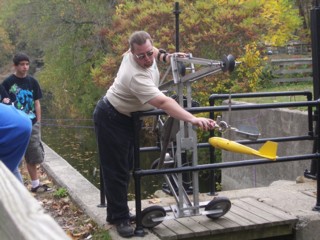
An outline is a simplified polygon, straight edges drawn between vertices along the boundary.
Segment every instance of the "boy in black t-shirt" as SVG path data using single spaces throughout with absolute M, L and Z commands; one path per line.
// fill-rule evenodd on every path
M 32 122 L 32 132 L 29 144 L 25 154 L 28 172 L 31 178 L 32 187 L 31 192 L 44 192 L 51 191 L 51 188 L 44 184 L 41 184 L 38 176 L 37 165 L 44 161 L 44 150 L 41 141 L 40 127 L 41 115 L 40 99 L 42 98 L 42 92 L 39 84 L 37 80 L 28 74 L 30 61 L 28 56 L 23 53 L 19 53 L 14 56 L 13 60 L 15 71 L 16 72 L 5 79 L 2 84 L 9 95 L 9 98 L 16 108 L 26 113 Z

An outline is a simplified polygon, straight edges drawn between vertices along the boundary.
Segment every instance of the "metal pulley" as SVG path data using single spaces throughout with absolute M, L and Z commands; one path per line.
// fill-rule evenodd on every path
M 224 56 L 221 62 L 221 68 L 223 72 L 230 71 L 228 72 L 232 72 L 234 70 L 235 66 L 236 62 L 235 64 L 235 59 L 233 55 L 229 54 L 228 56 Z

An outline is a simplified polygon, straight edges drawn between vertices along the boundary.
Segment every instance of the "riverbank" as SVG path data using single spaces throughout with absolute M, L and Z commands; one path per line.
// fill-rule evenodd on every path
M 59 225 L 71 239 L 78 239 L 76 240 L 85 239 L 106 240 L 111 239 L 107 232 L 107 229 L 102 228 L 97 224 L 95 223 L 93 219 L 89 216 L 71 199 L 66 189 L 55 183 L 55 182 L 47 173 L 45 169 L 41 166 L 39 166 L 38 170 L 40 174 L 40 179 L 41 183 L 46 184 L 52 187 L 53 191 L 45 193 L 34 193 L 30 192 L 33 197 L 38 201 L 45 211 L 45 213 L 49 214 Z M 25 187 L 30 191 L 31 185 L 31 180 L 26 168 L 25 162 L 23 160 L 21 167 L 21 173 L 23 177 Z

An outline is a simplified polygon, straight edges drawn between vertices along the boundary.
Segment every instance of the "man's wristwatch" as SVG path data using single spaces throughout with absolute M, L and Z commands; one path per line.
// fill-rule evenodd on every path
M 166 50 L 160 48 L 157 56 L 157 60 L 160 61 L 161 54 L 166 54 L 167 53 Z M 165 62 L 165 58 L 161 59 Z

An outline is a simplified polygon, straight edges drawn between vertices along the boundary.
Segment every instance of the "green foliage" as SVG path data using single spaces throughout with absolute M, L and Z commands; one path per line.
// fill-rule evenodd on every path
M 222 189 L 222 185 L 221 182 L 216 182 L 216 190 L 218 191 L 222 191 L 223 187 Z
M 100 228 L 93 234 L 92 239 L 95 240 L 112 240 L 111 236 L 109 235 L 108 231 L 105 230 L 105 228 Z
M 9 9 L 12 4 L 12 1 L 0 0 L 0 51 L 1 55 L 0 62 L 0 67 L 2 67 L 8 63 L 9 62 L 11 62 L 11 58 L 13 54 L 14 46 L 13 46 L 8 33 L 6 30 L 2 25 L 5 18 L 6 13 Z
M 10 55 L 13 51 L 9 44 L 15 45 L 15 51 L 24 51 L 30 55 L 32 59 L 44 59 L 45 66 L 37 76 L 46 93 L 51 97 L 51 112 L 61 108 L 61 112 L 55 115 L 64 114 L 87 116 L 91 115 L 95 103 L 105 89 L 112 83 L 121 60 L 122 53 L 128 50 L 128 37 L 134 30 L 146 30 L 152 35 L 156 46 L 165 48 L 171 52 L 175 51 L 175 17 L 173 13 L 175 0 L 131 0 L 107 1 L 103 0 L 87 1 L 51 0 L 47 1 L 29 0 L 0 0 L 0 24 L 6 32 L 0 33 L 0 52 Z M 188 1 L 180 1 L 180 51 L 191 52 L 193 56 L 214 59 L 221 59 L 223 55 L 231 53 L 238 59 L 246 60 L 245 56 L 249 50 L 245 47 L 256 43 L 259 49 L 266 42 L 275 45 L 281 45 L 287 41 L 295 38 L 294 34 L 301 24 L 301 20 L 296 9 L 292 5 L 292 0 L 221 0 L 217 1 L 209 0 L 192 0 Z M 245 91 L 256 88 L 259 83 L 256 79 L 257 70 L 253 73 L 230 74 L 222 74 L 208 77 L 194 85 L 195 98 L 203 105 L 207 104 L 209 94 L 244 90 L 237 87 L 239 82 L 246 87 Z M 244 79 L 240 80 L 236 78 L 243 75 Z M 255 68 L 252 64 L 248 72 Z M 255 60 L 255 64 L 263 63 Z
M 237 60 L 241 63 L 238 67 L 236 72 L 236 76 L 235 83 L 237 83 L 233 85 L 232 92 L 249 92 L 256 91 L 259 84 L 260 76 L 262 75 L 263 69 L 264 59 L 261 55 L 259 50 L 257 49 L 256 44 L 252 43 L 254 44 L 249 44 L 245 46 L 245 54 Z
M 16 51 L 24 51 L 30 55 L 33 60 L 39 58 L 43 60 L 45 64 L 43 69 L 36 75 L 45 93 L 44 99 L 50 97 L 51 105 L 47 107 L 57 117 L 64 117 L 91 116 L 96 102 L 102 95 L 103 89 L 98 88 L 91 79 L 90 74 L 91 69 L 100 62 L 107 50 L 100 37 L 101 29 L 104 29 L 109 20 L 111 15 L 109 14 L 113 1 L 109 1 L 107 5 L 105 0 L 91 2 L 85 1 L 78 1 L 56 0 L 44 1 L 30 0 L 27 4 L 19 3 L 12 6 L 12 10 L 4 20 L 4 25 L 8 32 L 11 40 L 16 47 Z
M 63 198 L 68 196 L 68 192 L 66 188 L 60 188 L 56 190 L 53 195 L 55 196 L 53 197 L 59 198 Z
M 288 40 L 296 39 L 295 32 L 302 24 L 302 19 L 299 15 L 298 9 L 293 7 L 291 0 L 283 0 L 279 1 L 275 0 L 262 0 L 264 7 L 262 13 L 264 17 L 269 23 L 267 30 L 267 34 L 264 35 L 264 40 L 271 45 L 278 46 L 282 46 L 286 44 Z
M 9 39 L 9 37 L 6 31 L 0 26 L 0 50 L 1 54 L 0 63 L 0 67 L 4 66 L 6 64 L 10 61 L 11 61 L 11 57 L 13 52 L 14 47 L 12 45 Z
M 196 0 L 198 1 L 180 1 L 181 12 L 180 17 L 180 51 L 191 52 L 193 56 L 214 59 L 221 59 L 224 54 L 232 53 L 237 59 L 242 61 L 241 65 L 237 71 L 231 75 L 223 74 L 207 77 L 193 85 L 195 96 L 193 97 L 203 105 L 207 105 L 209 94 L 216 93 L 226 93 L 232 91 L 255 91 L 259 84 L 259 76 L 262 72 L 264 62 L 257 45 L 262 46 L 266 42 L 274 44 L 281 44 L 292 38 L 295 30 L 300 26 L 301 20 L 298 16 L 296 11 L 287 0 L 281 0 L 259 1 L 255 0 L 239 1 L 222 0 L 218 1 Z M 128 0 L 126 1 L 119 1 L 109 29 L 105 31 L 105 40 L 112 51 L 107 55 L 99 68 L 92 71 L 94 82 L 100 86 L 109 86 L 112 82 L 121 60 L 121 54 L 128 50 L 128 37 L 134 30 L 145 30 L 153 36 L 155 46 L 165 48 L 169 51 L 175 51 L 175 19 L 172 13 L 175 1 L 170 0 L 162 1 L 158 0 L 152 1 L 142 0 L 136 1 Z
M 37 74 L 37 78 L 40 79 L 42 87 L 47 90 L 47 95 L 55 95 L 51 100 L 49 109 L 60 109 L 60 116 L 56 112 L 56 117 L 65 117 L 67 112 L 70 117 L 75 117 L 78 115 L 86 116 L 92 114 L 95 102 L 95 100 L 102 96 L 102 90 L 97 88 L 90 79 L 88 75 L 91 67 L 90 62 L 78 63 L 79 59 L 73 59 L 72 55 L 71 48 L 67 47 L 61 47 L 60 50 L 61 58 L 49 58 L 45 57 L 44 60 L 46 64 L 45 68 Z M 54 70 L 51 68 L 55 66 Z
M 260 75 L 260 79 L 259 89 L 264 88 L 272 87 L 274 84 L 273 82 L 272 84 L 272 79 L 274 79 L 274 76 L 272 72 L 272 67 L 270 63 L 266 61 L 266 63 L 262 70 L 261 74 Z

